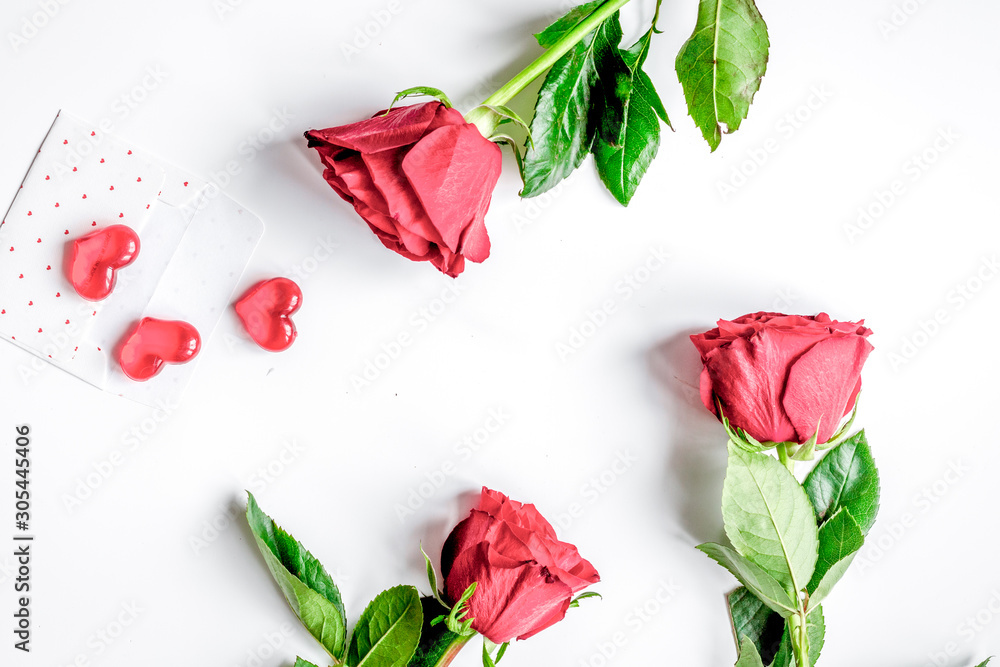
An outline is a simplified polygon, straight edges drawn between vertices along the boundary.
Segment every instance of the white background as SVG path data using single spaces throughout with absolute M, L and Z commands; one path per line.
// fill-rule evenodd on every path
M 249 487 L 267 510 L 322 559 L 341 584 L 352 622 L 372 595 L 398 582 L 424 586 L 418 542 L 435 552 L 482 483 L 539 506 L 600 570 L 603 601 L 587 603 L 557 626 L 512 648 L 504 662 L 514 665 L 732 665 L 735 655 L 722 598 L 733 579 L 692 547 L 721 537 L 720 496 L 725 464 L 724 432 L 696 399 L 697 356 L 685 335 L 750 311 L 769 309 L 865 320 L 875 332 L 859 423 L 867 429 L 883 479 L 881 516 L 859 560 L 825 606 L 828 632 L 822 665 L 962 665 L 1000 651 L 996 431 L 1000 278 L 990 264 L 1000 246 L 996 209 L 997 8 L 992 2 L 885 0 L 820 3 L 761 0 L 772 43 L 768 72 L 744 127 L 711 155 L 686 112 L 671 63 L 695 22 L 695 0 L 666 0 L 648 68 L 676 125 L 630 207 L 624 210 L 603 190 L 589 161 L 550 198 L 522 202 L 510 154 L 487 220 L 494 254 L 455 281 L 387 252 L 326 184 L 300 133 L 365 118 L 405 86 L 436 85 L 467 110 L 538 54 L 531 36 L 561 10 L 554 0 L 442 0 L 327 2 L 245 0 L 222 11 L 209 0 L 67 2 L 23 45 L 10 42 L 41 9 L 37 0 L 6 0 L 1 16 L 0 190 L 9 201 L 58 108 L 113 125 L 116 133 L 206 178 L 235 160 L 241 171 L 224 190 L 264 219 L 268 231 L 241 284 L 298 271 L 304 298 L 297 343 L 284 354 L 265 353 L 242 336 L 231 310 L 204 346 L 191 386 L 181 405 L 159 412 L 107 395 L 9 346 L 0 345 L 0 484 L 0 545 L 13 536 L 13 425 L 30 423 L 33 433 L 33 653 L 13 651 L 11 549 L 0 547 L 0 663 L 20 665 L 290 665 L 297 654 L 320 663 L 322 652 L 289 612 L 236 515 Z M 898 178 L 906 190 L 854 242 L 844 230 Z M 413 340 L 370 385 L 357 391 L 350 380 L 403 332 Z M 562 359 L 557 350 L 609 298 L 617 308 L 576 353 Z M 503 411 L 504 423 L 471 458 L 457 444 L 485 425 L 492 411 Z M 637 0 L 625 10 L 626 39 L 637 36 L 652 14 L 652 1 Z M 243 143 L 285 113 L 292 120 L 259 152 Z M 670 253 L 666 267 L 636 275 L 653 248 Z M 630 295 L 620 286 L 627 274 L 649 279 Z M 116 451 L 123 461 L 104 478 L 94 475 Z M 917 334 L 940 310 L 946 321 L 929 336 Z M 935 162 L 913 173 L 911 159 L 926 152 Z M 941 131 L 957 136 L 942 152 L 933 146 Z M 441 295 L 455 286 L 461 294 L 442 309 Z M 583 508 L 576 519 L 558 521 L 575 502 Z M 479 663 L 472 647 L 455 664 Z M 980 288 L 970 300 L 958 296 L 957 287 Z M 719 184 L 742 184 L 724 198 Z M 357 30 L 377 32 L 366 46 Z M 428 474 L 444 483 L 429 493 Z M 419 509 L 401 518 L 409 498 Z

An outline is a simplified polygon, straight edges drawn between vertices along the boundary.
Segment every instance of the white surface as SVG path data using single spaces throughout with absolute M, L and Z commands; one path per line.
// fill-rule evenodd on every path
M 9 449 L 15 423 L 33 426 L 34 653 L 16 655 L 8 628 L 15 598 L 7 569 L 0 573 L 0 663 L 67 666 L 80 656 L 94 665 L 289 665 L 297 654 L 319 661 L 322 652 L 295 623 L 239 522 L 212 535 L 247 489 L 335 572 L 354 620 L 367 600 L 390 584 L 423 582 L 418 541 L 435 550 L 465 507 L 462 495 L 486 483 L 557 517 L 577 502 L 583 513 L 559 531 L 601 570 L 603 600 L 574 611 L 566 621 L 511 650 L 509 665 L 603 665 L 600 648 L 619 632 L 624 644 L 608 664 L 730 665 L 735 655 L 721 598 L 732 579 L 692 546 L 719 536 L 724 432 L 696 400 L 697 357 L 684 335 L 748 311 L 771 309 L 865 319 L 876 332 L 859 423 L 867 428 L 883 478 L 883 507 L 868 548 L 825 606 L 828 631 L 822 666 L 919 667 L 954 643 L 953 666 L 1000 651 L 997 556 L 996 482 L 1000 451 L 994 440 L 1000 281 L 986 263 L 998 250 L 994 129 L 997 8 L 988 2 L 902 2 L 916 11 L 888 38 L 878 30 L 896 2 L 761 2 L 773 42 L 768 72 L 745 126 L 711 156 L 684 110 L 671 61 L 694 24 L 695 0 L 667 1 L 648 67 L 677 126 L 627 211 L 603 192 L 589 162 L 551 198 L 521 203 L 510 156 L 488 217 L 494 256 L 454 282 L 387 252 L 326 184 L 300 132 L 361 119 L 409 85 L 439 86 L 468 108 L 536 54 L 529 36 L 559 10 L 558 2 L 422 0 L 404 4 L 361 52 L 347 60 L 342 49 L 388 2 L 237 2 L 220 18 L 213 2 L 68 2 L 16 53 L 8 41 L 40 8 L 35 0 L 9 0 L 0 15 L 3 109 L 0 187 L 7 205 L 58 108 L 112 123 L 115 132 L 193 172 L 227 182 L 225 192 L 262 217 L 268 230 L 239 288 L 281 273 L 299 281 L 304 293 L 297 343 L 282 355 L 263 352 L 242 336 L 231 311 L 207 343 L 184 404 L 155 411 L 103 393 L 9 345 L 0 346 L 0 430 Z M 843 228 L 898 178 L 906 191 L 852 244 Z M 369 388 L 355 392 L 349 380 L 403 332 L 413 340 Z M 608 299 L 617 309 L 577 353 L 562 361 L 556 349 Z M 401 522 L 394 508 L 449 462 L 456 468 L 418 511 Z M 717 190 L 752 153 L 774 148 L 766 163 L 725 202 Z M 938 310 L 947 318 L 910 361 L 895 367 L 891 360 Z M 906 161 L 932 147 L 942 129 L 958 136 L 915 181 Z M 621 283 L 650 257 L 651 248 L 669 251 L 670 260 L 632 293 Z M 460 446 L 501 409 L 505 424 L 468 461 Z M 112 457 L 120 463 L 71 511 L 64 501 Z M 98 637 L 132 603 L 142 611 L 109 646 Z M 0 489 L 0 546 L 13 534 L 11 491 Z M 652 2 L 638 0 L 626 11 L 629 36 L 648 18 Z M 655 599 L 662 581 L 678 589 L 643 621 L 634 610 Z M 634 458 L 607 488 L 593 485 L 622 455 Z M 971 300 L 955 296 L 982 271 L 990 276 Z M 480 658 L 472 648 L 455 663 L 472 667 Z M 269 482 L 257 471 L 284 468 Z M 980 631 L 962 624 L 980 613 Z M 795 128 L 786 115 L 810 116 Z M 0 480 L 13 487 L 10 465 Z M 0 565 L 13 564 L 4 545 Z

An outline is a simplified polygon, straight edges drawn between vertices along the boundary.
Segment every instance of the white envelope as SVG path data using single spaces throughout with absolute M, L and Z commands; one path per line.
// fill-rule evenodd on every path
M 217 185 L 198 179 L 83 120 L 59 112 L 0 227 L 0 337 L 101 389 L 150 405 L 179 398 L 202 352 L 188 364 L 166 365 L 159 375 L 144 382 L 131 381 L 121 370 L 115 353 L 133 324 L 143 317 L 186 321 L 197 328 L 204 346 L 233 297 L 233 292 L 263 233 L 262 220 L 222 193 Z M 134 263 L 119 270 L 116 288 L 108 298 L 99 302 L 86 301 L 77 294 L 66 276 L 66 257 L 72 241 L 95 230 L 113 224 L 126 224 L 140 235 L 140 250 Z

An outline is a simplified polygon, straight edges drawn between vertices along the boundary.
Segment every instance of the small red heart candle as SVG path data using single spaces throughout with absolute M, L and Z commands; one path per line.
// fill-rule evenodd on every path
M 150 379 L 159 373 L 165 364 L 180 364 L 188 362 L 199 353 L 201 342 L 199 334 L 195 327 L 184 321 L 170 321 L 147 317 L 141 320 L 126 337 L 119 351 L 119 363 L 125 374 L 132 380 L 143 381 Z
M 237 301 L 234 307 L 244 327 L 252 339 L 261 347 L 270 351 L 283 351 L 291 345 L 297 336 L 297 330 L 290 316 L 300 308 L 302 297 L 301 290 L 295 282 L 286 278 L 281 277 L 259 282 L 252 287 Z
M 69 266 L 70 282 L 81 297 L 91 301 L 104 300 L 113 291 L 117 277 L 117 270 L 129 265 L 135 260 L 140 248 L 139 238 L 135 231 L 124 225 L 111 225 L 77 239 L 71 244 L 71 254 Z

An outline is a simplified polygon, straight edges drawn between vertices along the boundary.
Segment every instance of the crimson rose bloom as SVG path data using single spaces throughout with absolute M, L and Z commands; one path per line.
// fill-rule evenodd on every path
M 524 505 L 484 486 L 478 507 L 452 531 L 443 548 L 442 565 L 446 596 L 453 604 L 474 581 L 478 585 L 469 603 L 468 617 L 475 619 L 471 627 L 491 641 L 500 644 L 516 638 L 525 639 L 563 619 L 574 593 L 601 579 L 594 567 L 580 556 L 575 546 L 557 540 L 554 529 L 531 504 Z
M 305 132 L 309 146 L 317 150 L 325 167 L 324 178 L 342 198 L 351 203 L 386 247 L 414 261 L 429 261 L 445 274 L 455 277 L 464 270 L 465 259 L 482 263 L 489 255 L 490 243 L 484 221 L 493 190 L 501 172 L 501 152 L 498 146 L 484 137 L 474 125 L 467 123 L 460 112 L 436 102 L 396 108 L 355 124 Z
M 719 417 L 717 400 L 732 425 L 741 428 L 760 442 L 806 442 L 819 428 L 817 443 L 825 443 L 835 434 L 843 417 L 852 411 L 861 386 L 861 369 L 873 347 L 865 339 L 873 332 L 860 322 L 837 322 L 823 312 L 814 317 L 759 312 L 740 317 L 733 321 L 719 320 L 717 328 L 690 337 L 700 354 L 704 366 L 700 381 L 701 398 L 706 407 Z

